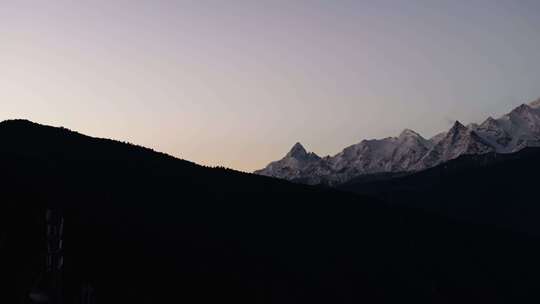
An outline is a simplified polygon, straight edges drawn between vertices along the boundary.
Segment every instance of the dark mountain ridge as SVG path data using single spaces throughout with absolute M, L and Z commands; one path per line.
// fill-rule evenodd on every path
M 28 303 L 27 296 L 34 285 L 44 264 L 45 240 L 44 214 L 47 207 L 57 210 L 65 216 L 65 246 L 64 295 L 67 303 L 78 303 L 78 287 L 88 281 L 95 287 L 97 303 L 159 303 L 170 302 L 207 303 L 224 302 L 247 303 L 401 303 L 408 300 L 417 303 L 495 303 L 522 302 L 538 297 L 537 239 L 513 233 L 458 221 L 401 206 L 390 206 L 378 200 L 333 190 L 295 184 L 285 181 L 228 170 L 207 168 L 144 148 L 109 140 L 92 138 L 64 129 L 43 126 L 25 121 L 0 122 L 0 255 L 0 303 Z
M 540 148 L 534 147 L 529 147 L 515 153 L 498 154 L 494 152 L 480 155 L 464 155 L 448 162 L 421 172 L 400 176 L 390 176 L 379 180 L 360 178 L 351 181 L 338 187 L 340 189 L 379 198 L 390 204 L 394 204 L 417 208 L 471 222 L 494 225 L 502 228 L 538 236 L 540 236 L 540 225 L 537 220 L 540 216 L 539 195 L 537 181 L 537 176 L 540 171 Z

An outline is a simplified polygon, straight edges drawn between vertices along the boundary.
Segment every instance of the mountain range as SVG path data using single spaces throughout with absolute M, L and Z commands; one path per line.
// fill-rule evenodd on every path
M 540 165 L 540 148 L 527 148 L 518 153 L 468 155 L 421 172 L 368 185 L 356 179 L 344 190 L 306 185 L 220 168 L 205 167 L 139 146 L 86 136 L 63 128 L 55 128 L 19 120 L 0 122 L 0 303 L 28 303 L 28 293 L 41 284 L 46 266 L 47 240 L 46 210 L 52 209 L 64 216 L 64 267 L 61 293 L 66 303 L 82 304 L 80 286 L 92 286 L 98 303 L 215 303 L 220 302 L 273 304 L 314 303 L 538 303 L 540 271 L 538 237 L 521 233 L 540 231 L 534 177 Z M 297 145 L 289 157 L 306 161 L 315 157 Z M 445 212 L 446 205 L 454 207 L 453 212 Z
M 536 177 L 540 169 L 540 147 L 527 147 L 517 152 L 501 154 L 495 152 L 465 155 L 428 169 L 419 172 L 399 175 L 395 174 L 386 174 L 376 178 L 372 176 L 362 176 L 337 186 L 338 189 L 378 198 L 392 205 L 404 205 L 466 221 L 503 228 L 540 237 L 540 226 L 538 220 L 540 213 L 540 206 L 535 198 L 537 185 Z
M 511 153 L 519 151 L 526 147 L 535 147 L 540 146 L 540 99 L 530 103 L 520 105 L 509 113 L 497 119 L 490 117 L 480 124 L 470 124 L 466 126 L 458 121 L 447 131 L 428 139 L 423 137 L 415 131 L 406 129 L 398 136 L 381 139 L 363 140 L 359 143 L 348 147 L 334 156 L 321 157 L 312 152 L 308 153 L 300 143 L 296 143 L 287 155 L 280 160 L 270 163 L 266 168 L 253 172 L 256 174 L 285 179 L 292 181 L 314 185 L 319 184 L 335 185 L 345 183 L 359 176 L 370 174 L 406 172 L 417 172 L 427 169 L 456 158 L 462 155 L 470 155 L 483 154 L 491 152 L 502 153 Z

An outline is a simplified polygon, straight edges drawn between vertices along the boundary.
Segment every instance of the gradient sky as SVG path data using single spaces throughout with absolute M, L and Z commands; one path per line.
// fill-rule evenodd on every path
M 124 140 L 143 145 L 203 164 L 220 165 L 248 171 L 264 167 L 268 162 L 282 157 L 297 140 L 320 155 L 335 154 L 346 146 L 364 139 L 397 135 L 404 128 L 411 128 L 428 137 L 448 128 L 454 119 L 467 123 L 502 114 L 521 103 L 540 97 L 540 1 L 536 0 L 404 0 L 398 1 L 368 0 L 237 0 L 195 1 L 79 0 L 0 0 L 0 119 L 25 118 L 41 123 L 67 127 L 90 135 Z

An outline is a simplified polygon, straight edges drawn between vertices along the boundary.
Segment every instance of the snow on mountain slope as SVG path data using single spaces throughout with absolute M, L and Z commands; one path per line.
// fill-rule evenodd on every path
M 508 150 L 510 149 L 510 142 L 512 141 L 512 137 L 503 126 L 503 123 L 490 117 L 488 119 L 478 126 L 475 130 L 478 134 L 499 151 Z
M 494 119 L 490 117 L 483 123 L 474 130 L 493 146 L 496 148 L 497 152 L 504 153 L 510 153 L 518 151 L 528 146 L 536 146 L 540 145 L 540 99 L 528 105 L 523 104 L 516 108 L 514 110 L 498 119 Z
M 331 174 L 330 170 L 325 167 L 325 160 L 314 153 L 308 153 L 300 143 L 296 143 L 288 153 L 281 160 L 270 163 L 265 169 L 253 172 L 256 174 L 286 179 L 289 180 L 303 180 L 301 181 L 309 184 L 318 184 L 324 181 L 318 176 L 326 176 Z
M 432 167 L 465 154 L 482 154 L 495 151 L 495 147 L 491 145 L 472 129 L 476 126 L 466 127 L 458 121 L 456 121 L 452 128 L 448 131 L 444 137 L 425 154 L 419 162 L 413 165 L 410 169 L 415 170 L 420 170 Z
M 337 182 L 342 182 L 362 174 L 385 172 L 393 172 L 406 171 L 408 167 L 417 162 L 431 146 L 431 143 L 415 132 L 407 129 L 402 132 L 399 137 L 393 137 L 377 140 L 365 140 L 355 145 L 349 147 L 328 160 L 336 176 L 328 178 Z
M 430 142 L 434 145 L 438 143 L 440 141 L 446 136 L 446 132 L 442 132 L 437 134 L 428 140 L 430 141 Z
M 527 104 L 522 104 L 507 114 L 497 119 L 490 117 L 481 124 L 472 123 L 466 126 L 456 121 L 454 125 L 446 132 L 439 133 L 430 139 L 426 139 L 414 131 L 406 129 L 397 137 L 390 137 L 382 139 L 364 140 L 357 144 L 348 147 L 336 155 L 322 158 L 313 153 L 308 153 L 298 142 L 283 159 L 273 162 L 263 169 L 255 172 L 257 174 L 297 181 L 309 184 L 317 184 L 321 183 L 332 184 L 345 182 L 360 175 L 377 173 L 417 171 L 429 168 L 466 154 L 481 154 L 490 152 L 507 153 L 515 152 L 529 146 L 540 146 L 540 99 Z
M 406 171 L 411 165 L 416 163 L 432 146 L 431 142 L 412 130 L 405 130 L 397 137 L 393 137 L 377 140 L 364 140 L 358 144 L 346 148 L 340 153 L 332 157 L 321 158 L 312 153 L 307 153 L 300 144 L 296 144 L 284 158 L 270 164 L 264 169 L 254 172 L 256 174 L 299 181 L 311 184 L 327 183 L 332 184 L 343 182 L 362 174 L 385 172 L 397 172 Z
M 513 140 L 510 142 L 509 151 L 503 151 L 506 152 L 515 152 L 527 146 L 538 145 L 538 141 L 540 140 L 540 111 L 524 104 L 513 110 L 513 111 L 499 119 L 499 121 L 503 126 L 504 129 L 509 133 Z

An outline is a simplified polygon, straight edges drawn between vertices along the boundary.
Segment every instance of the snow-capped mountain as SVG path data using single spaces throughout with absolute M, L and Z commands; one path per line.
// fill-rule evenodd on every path
M 303 182 L 310 184 L 317 184 L 323 182 L 323 178 L 316 178 L 322 176 L 328 176 L 332 174 L 332 172 L 329 168 L 325 168 L 323 159 L 314 153 L 308 153 L 300 143 L 296 143 L 283 159 L 271 163 L 263 170 L 254 172 L 255 174 L 266 175 L 291 180 L 303 180 Z M 272 175 L 267 173 L 272 172 Z
M 529 146 L 540 146 L 540 99 L 528 104 L 522 104 L 507 114 L 497 119 L 490 117 L 481 124 L 470 124 L 466 126 L 457 121 L 447 132 L 440 133 L 430 139 L 426 139 L 414 131 L 406 129 L 397 137 L 390 137 L 382 139 L 364 140 L 357 144 L 348 147 L 334 156 L 329 156 L 322 158 L 313 153 L 308 153 L 300 143 L 295 144 L 289 153 L 281 160 L 273 162 L 263 169 L 255 172 L 257 174 L 292 180 L 309 184 L 317 184 L 321 183 L 332 184 L 342 183 L 361 175 L 378 173 L 418 171 L 429 168 L 466 154 L 482 154 L 490 152 L 507 153 L 515 152 Z
M 420 161 L 405 169 L 405 171 L 412 170 L 420 170 L 431 167 L 455 158 L 464 154 L 481 154 L 494 151 L 496 150 L 475 131 L 476 124 L 466 127 L 458 121 L 456 121 L 450 130 L 420 159 Z
M 404 171 L 419 160 L 431 147 L 431 143 L 415 132 L 407 129 L 402 132 L 398 137 L 393 137 L 377 140 L 365 140 L 355 145 L 346 148 L 341 152 L 334 156 L 326 159 L 329 166 L 333 171 L 333 175 L 328 177 L 328 180 L 334 182 L 343 182 L 362 174 L 367 174 L 383 172 L 393 172 Z

